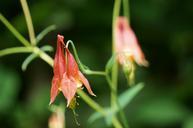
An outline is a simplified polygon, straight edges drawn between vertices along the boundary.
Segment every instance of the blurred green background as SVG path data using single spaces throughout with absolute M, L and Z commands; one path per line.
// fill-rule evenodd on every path
M 150 64 L 149 68 L 137 67 L 136 78 L 136 82 L 145 82 L 145 87 L 124 110 L 131 128 L 193 128 L 193 33 L 193 1 L 189 0 L 130 0 L 131 16 L 131 24 L 139 40 L 141 46 Z M 111 55 L 111 25 L 113 4 L 113 0 L 56 0 L 52 1 L 44 0 L 28 0 L 35 29 L 36 34 L 49 25 L 55 24 L 58 28 L 46 36 L 40 45 L 51 44 L 55 49 L 56 41 L 56 35 L 59 33 L 64 35 L 66 40 L 73 40 L 77 48 L 80 57 L 83 63 L 96 70 L 102 70 L 108 59 Z M 47 127 L 47 123 L 50 112 L 48 109 L 49 97 L 52 75 L 52 68 L 40 59 L 33 61 L 24 73 L 21 69 L 22 61 L 29 55 L 25 54 L 18 54 L 16 55 L 11 55 L 0 58 L 0 128 L 43 128 Z M 0 11 L 27 39 L 28 36 L 26 24 L 19 0 L 0 0 Z M 96 76 L 88 76 L 91 85 L 98 98 L 92 98 L 104 106 L 109 106 L 109 100 L 110 91 L 104 78 Z M 93 110 L 86 105 L 81 99 L 78 99 L 79 105 L 76 111 L 79 115 L 78 120 L 82 128 L 100 128 L 106 127 L 105 122 L 102 118 L 91 124 L 88 123 L 88 117 L 92 114 Z M 0 49 L 21 45 L 18 41 L 2 23 L 0 23 Z M 66 115 L 68 128 L 77 127 L 71 111 L 68 109 Z M 127 88 L 126 81 L 122 72 L 120 70 L 119 89 L 120 94 Z M 62 95 L 56 100 L 61 101 L 65 100 Z M 54 52 L 49 55 L 55 56 Z

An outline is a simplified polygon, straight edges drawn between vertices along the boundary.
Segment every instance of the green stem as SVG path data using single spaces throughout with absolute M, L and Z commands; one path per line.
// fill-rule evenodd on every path
M 130 23 L 130 10 L 129 6 L 130 8 L 129 4 L 129 0 L 123 0 L 123 12 L 125 17 L 127 17 L 128 23 L 129 25 Z M 121 107 L 120 114 L 120 115 L 122 119 L 123 123 L 125 127 L 126 128 L 128 128 L 129 127 L 126 117 L 122 108 Z M 118 106 L 120 107 L 119 100 L 118 102 Z
M 121 106 L 118 99 L 116 101 L 117 107 L 118 107 L 120 112 L 119 112 L 122 119 L 122 121 L 124 125 L 125 128 L 129 128 L 127 120 L 122 107 Z M 113 85 L 111 80 L 108 74 L 108 71 L 106 75 L 106 79 L 107 81 L 109 86 L 110 86 L 112 94 L 113 93 L 117 93 L 114 91 L 114 88 L 112 88 Z M 114 95 L 115 95 L 116 94 L 114 94 Z M 115 108 L 115 110 L 116 110 L 116 109 Z M 116 112 L 115 111 L 115 113 L 116 113 Z
M 0 19 L 2 22 L 11 32 L 22 44 L 26 46 L 30 46 L 30 43 L 16 30 L 9 22 L 1 13 L 0 15 Z
M 129 0 L 123 0 L 123 6 L 124 16 L 126 16 L 128 20 L 128 25 L 130 22 L 130 13 L 129 4 Z
M 53 66 L 53 59 L 43 51 L 39 48 L 37 47 L 13 47 L 15 48 L 10 48 L 4 49 L 0 51 L 0 57 L 7 55 L 18 53 L 32 53 L 30 52 L 34 53 L 39 56 L 51 66 Z
M 117 103 L 117 88 L 118 72 L 118 65 L 116 61 L 115 62 L 113 65 L 112 70 L 112 80 L 111 84 L 112 82 L 111 89 L 112 87 L 111 92 L 111 109 L 113 110 L 117 108 L 118 108 Z M 116 54 L 115 51 L 115 39 L 114 41 L 115 34 L 115 30 L 116 20 L 119 15 L 120 12 L 121 0 L 115 0 L 114 5 L 113 11 L 112 26 L 112 55 Z M 113 115 L 113 119 L 114 118 L 118 120 L 116 116 L 117 115 Z M 122 127 L 121 125 L 120 123 L 120 127 Z M 108 81 L 108 78 L 107 79 Z
M 35 34 L 34 30 L 31 16 L 28 5 L 26 0 L 20 0 L 22 7 L 25 17 L 28 29 L 30 41 L 32 45 L 36 45 L 36 41 Z
M 8 48 L 1 50 L 0 51 L 0 57 L 7 55 L 18 53 L 28 53 L 33 52 L 34 48 L 32 47 L 15 47 L 13 48 Z
M 118 117 L 114 116 L 112 118 L 112 122 L 115 127 L 116 128 L 123 128 L 121 124 L 117 118 Z
M 117 102 L 116 104 L 117 98 L 117 86 L 118 70 L 118 65 L 116 61 L 115 62 L 112 68 L 112 88 L 114 91 L 115 92 L 111 91 L 111 106 L 112 108 L 116 108 L 117 106 Z M 121 0 L 115 0 L 114 4 L 112 24 L 112 53 L 114 56 L 115 52 L 115 43 L 114 39 L 115 35 L 113 34 L 115 34 L 114 30 L 115 32 L 115 27 L 116 19 L 119 15 L 120 10 Z

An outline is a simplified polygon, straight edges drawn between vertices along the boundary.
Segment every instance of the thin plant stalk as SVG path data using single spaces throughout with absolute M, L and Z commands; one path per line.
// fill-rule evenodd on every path
M 117 102 L 116 104 L 117 98 L 117 85 L 118 69 L 118 65 L 116 61 L 115 62 L 113 65 L 112 70 L 112 86 L 111 86 L 113 91 L 111 91 L 111 107 L 112 109 L 116 109 L 117 107 Z M 114 5 L 113 11 L 112 26 L 112 54 L 115 54 L 115 49 L 114 34 L 116 18 L 118 17 L 120 9 L 121 1 L 122 0 L 115 0 Z M 117 118 L 116 115 L 113 115 L 114 118 Z
M 117 85 L 118 69 L 118 65 L 116 61 L 115 62 L 112 68 L 112 88 L 114 91 L 115 92 L 111 92 L 111 107 L 113 108 L 115 107 L 116 109 L 117 104 L 116 106 L 117 94 Z M 118 16 L 120 11 L 121 1 L 122 0 L 115 0 L 114 5 L 113 12 L 112 31 L 112 54 L 115 54 L 115 46 L 114 35 L 115 25 L 116 19 Z
M 8 48 L 1 50 L 0 51 L 0 57 L 7 55 L 19 53 L 30 53 L 34 51 L 34 48 L 32 47 L 15 47 L 13 48 Z
M 29 34 L 30 41 L 32 45 L 36 45 L 36 41 L 34 29 L 31 16 L 28 5 L 26 1 L 27 0 L 20 0 L 22 7 L 25 17 L 26 21 Z
M 17 31 L 5 17 L 1 14 L 0 15 L 0 19 L 2 22 L 9 30 L 24 46 L 30 46 L 30 43 Z

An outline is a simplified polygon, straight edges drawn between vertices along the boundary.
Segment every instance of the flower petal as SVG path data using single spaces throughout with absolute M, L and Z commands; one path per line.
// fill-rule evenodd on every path
M 134 56 L 134 58 L 137 64 L 145 66 L 148 66 L 148 62 L 147 62 L 143 53 L 139 44 L 138 45 L 138 41 L 135 34 L 131 28 L 129 27 L 128 27 L 124 34 L 124 38 L 125 42 L 129 45 L 126 47 L 131 47 L 128 49 L 131 49 Z
M 61 83 L 61 87 L 63 95 L 64 95 L 67 100 L 67 107 L 68 107 L 71 101 L 75 95 L 77 89 L 75 80 L 73 78 L 69 78 L 66 73 L 63 75 L 63 77 Z
M 91 88 L 88 81 L 80 71 L 78 73 L 80 79 L 84 85 L 87 89 L 90 94 L 94 96 L 96 96 L 91 89 Z
M 64 45 L 64 37 L 60 35 L 58 35 L 57 38 L 57 48 L 54 60 L 54 75 L 60 78 L 61 79 L 63 74 L 66 72 L 66 68 L 65 64 L 66 65 L 64 53 L 64 47 L 63 49 Z
M 58 86 L 59 82 L 59 78 L 55 78 L 55 76 L 52 81 L 52 84 L 50 98 L 50 103 L 48 104 L 52 104 L 54 101 L 58 93 L 58 88 L 59 84 Z
M 78 74 L 79 69 L 77 64 L 73 56 L 67 48 L 66 48 L 67 62 L 68 60 L 67 65 L 67 75 L 69 76 L 76 77 Z
M 118 17 L 116 21 L 115 32 L 114 34 L 115 38 L 115 49 L 117 53 L 122 54 L 127 53 L 131 54 L 129 56 L 133 57 L 133 58 L 137 64 L 145 66 L 148 66 L 148 64 L 147 60 L 146 60 L 144 55 L 139 44 L 136 36 L 131 27 L 129 26 L 128 21 L 126 17 Z M 121 57 L 119 54 L 118 58 L 121 65 L 122 64 L 124 59 L 124 57 Z

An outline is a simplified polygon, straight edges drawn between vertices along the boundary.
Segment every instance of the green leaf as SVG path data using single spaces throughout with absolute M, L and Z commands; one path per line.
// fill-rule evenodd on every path
M 140 83 L 128 89 L 124 92 L 118 97 L 119 107 L 122 107 L 119 109 L 114 109 L 112 110 L 111 108 L 107 108 L 104 110 L 108 113 L 106 117 L 105 118 L 106 122 L 109 124 L 111 124 L 112 123 L 110 119 L 112 118 L 112 114 L 113 115 L 120 111 L 120 110 L 125 108 L 133 99 L 142 89 L 144 86 L 144 84 L 142 83 Z M 89 123 L 92 123 L 97 120 L 103 117 L 103 115 L 99 114 L 101 113 L 96 112 L 90 116 L 88 120 Z
M 125 108 L 133 99 L 142 89 L 144 86 L 144 84 L 142 83 L 138 83 L 140 84 L 135 85 L 132 87 L 128 89 L 120 95 L 118 99 L 119 99 L 120 106 L 123 108 Z

